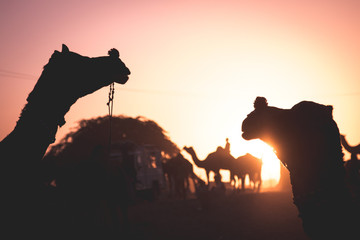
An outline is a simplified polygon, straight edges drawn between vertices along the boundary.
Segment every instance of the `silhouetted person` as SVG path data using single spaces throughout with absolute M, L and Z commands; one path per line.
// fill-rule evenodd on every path
M 226 138 L 226 142 L 224 150 L 225 150 L 225 152 L 230 154 L 230 145 L 229 140 L 230 139 Z
M 198 177 L 195 181 L 195 190 L 198 201 L 199 199 L 200 205 L 200 206 L 198 210 L 209 210 L 210 206 L 210 197 L 209 193 L 208 186 L 206 183 L 206 182 L 199 178 Z
M 221 196 L 225 195 L 226 188 L 224 183 L 222 181 L 222 177 L 220 173 L 214 176 L 215 185 L 212 189 L 212 191 L 218 195 L 222 195 Z

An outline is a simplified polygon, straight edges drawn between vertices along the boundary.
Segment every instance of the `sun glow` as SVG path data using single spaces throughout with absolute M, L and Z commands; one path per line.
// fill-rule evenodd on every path
M 244 149 L 248 153 L 252 154 L 252 155 L 261 159 L 263 163 L 262 168 L 262 173 L 261 175 L 263 183 L 263 187 L 275 187 L 279 181 L 280 177 L 280 162 L 275 153 L 274 152 L 273 148 L 268 145 L 260 140 L 253 140 L 247 141 L 241 144 L 241 150 L 235 148 L 240 148 L 240 146 L 233 146 L 233 151 L 240 151 L 244 152 Z M 242 155 L 245 153 L 241 154 Z
M 280 162 L 275 153 L 274 152 L 273 148 L 261 141 L 256 142 L 252 145 L 254 145 L 253 149 L 251 149 L 252 154 L 262 159 L 263 163 L 262 170 L 262 178 L 264 182 L 264 186 L 267 187 L 271 187 L 275 186 L 278 182 L 280 178 Z

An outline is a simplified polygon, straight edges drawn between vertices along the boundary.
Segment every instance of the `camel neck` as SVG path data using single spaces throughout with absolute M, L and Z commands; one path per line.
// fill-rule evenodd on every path
M 196 153 L 194 149 L 192 149 L 187 152 L 191 155 L 194 162 L 198 167 L 203 167 L 203 165 L 202 161 L 198 160 L 200 159 L 198 158 Z
M 58 120 L 47 116 L 46 111 L 42 112 L 42 113 L 34 108 L 29 107 L 29 104 L 24 107 L 22 112 L 14 130 L 18 132 L 18 134 L 29 134 L 23 138 L 30 137 L 31 139 L 31 135 L 34 134 L 33 137 L 37 137 L 45 139 L 48 139 L 49 144 L 54 142 L 56 133 L 59 125 Z
M 57 121 L 49 121 L 49 119 L 44 119 L 35 112 L 25 106 L 17 123 L 13 131 L 6 137 L 2 140 L 0 144 L 1 152 L 6 155 L 8 159 L 12 159 L 13 161 L 18 163 L 23 162 L 27 164 L 35 161 L 36 162 L 40 161 L 43 157 L 49 145 L 55 141 L 55 137 L 58 127 Z

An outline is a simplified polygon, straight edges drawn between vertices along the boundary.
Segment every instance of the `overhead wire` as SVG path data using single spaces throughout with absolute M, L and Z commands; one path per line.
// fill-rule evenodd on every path
M 37 78 L 33 75 L 32 75 L 24 73 L 17 72 L 1 69 L 0 70 L 0 76 L 7 77 L 22 79 L 27 80 L 34 80 Z
M 210 95 L 195 93 L 176 91 L 161 90 L 143 89 L 126 88 L 122 88 L 118 91 L 133 92 L 142 93 L 146 94 L 165 95 L 169 95 L 173 96 L 175 95 L 179 96 L 200 97 L 210 97 Z M 0 69 L 0 77 L 7 77 L 19 79 L 35 81 L 38 77 L 35 76 L 30 74 L 18 72 L 2 69 Z M 347 92 L 343 93 L 339 93 L 319 94 L 321 95 L 329 97 L 329 96 L 336 97 L 356 96 L 360 96 L 360 92 Z

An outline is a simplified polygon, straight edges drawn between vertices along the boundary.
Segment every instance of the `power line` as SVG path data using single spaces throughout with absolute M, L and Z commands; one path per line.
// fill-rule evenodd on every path
M 28 80 L 35 81 L 35 79 L 33 78 L 21 76 L 10 75 L 6 74 L 0 73 L 0 76 L 3 77 L 18 78 L 16 79 Z
M 130 92 L 134 92 L 148 94 L 162 95 L 181 96 L 202 97 L 210 97 L 206 94 L 203 94 L 186 92 L 162 90 L 137 89 L 127 88 L 121 88 L 120 91 Z M 30 74 L 0 69 L 0 77 L 7 77 L 26 80 L 30 80 L 35 81 L 38 77 L 35 76 Z M 333 97 L 340 97 L 355 96 L 359 96 L 360 92 L 349 92 L 345 93 L 338 93 L 320 94 L 316 94 L 319 96 L 328 97 L 332 96 Z
M 0 69 L 0 76 L 4 77 L 8 77 L 27 80 L 32 80 L 36 79 L 36 77 L 32 75 L 18 72 L 10 71 L 2 69 Z
M 10 74 L 20 75 L 30 77 L 34 77 L 34 76 L 29 74 L 17 72 L 5 70 L 4 69 L 0 69 L 0 72 L 2 72 Z
M 121 91 L 132 92 L 148 94 L 161 95 L 180 96 L 199 97 L 209 97 L 211 96 L 210 94 L 198 93 L 184 92 L 178 91 L 164 90 L 160 90 L 142 89 L 124 88 L 122 88 L 118 90 Z

